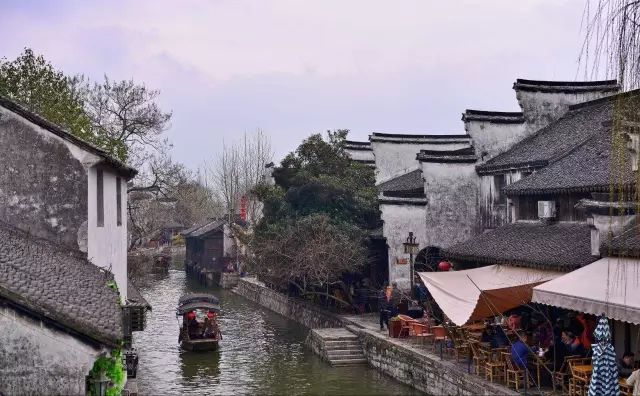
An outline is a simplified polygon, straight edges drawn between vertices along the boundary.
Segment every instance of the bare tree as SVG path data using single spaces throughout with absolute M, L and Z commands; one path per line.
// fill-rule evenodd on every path
M 250 135 L 244 134 L 242 139 L 230 145 L 224 144 L 222 152 L 218 158 L 205 166 L 205 171 L 210 186 L 225 205 L 225 210 L 228 216 L 233 216 L 239 208 L 240 199 L 244 196 L 249 197 L 252 189 L 262 181 L 266 164 L 272 161 L 273 155 L 270 140 L 262 131 L 258 130 L 255 134 Z M 248 199 L 247 216 L 250 222 L 257 221 L 260 211 L 260 202 L 256 199 Z
M 322 295 L 328 298 L 336 299 L 325 291 L 327 286 L 338 282 L 344 273 L 358 271 L 365 263 L 367 255 L 362 240 L 362 232 L 356 226 L 345 224 L 335 224 L 326 214 L 315 214 L 292 220 L 284 226 L 274 226 L 259 230 L 251 242 L 252 257 L 251 270 L 265 279 L 280 285 L 294 284 L 299 290 L 301 295 L 313 294 Z
M 93 130 L 104 140 L 100 147 L 105 147 L 110 153 L 123 161 L 131 163 L 144 162 L 153 151 L 160 151 L 167 145 L 167 141 L 162 137 L 162 133 L 168 128 L 172 114 L 161 110 L 155 102 L 160 92 L 156 90 L 152 90 L 143 85 L 136 84 L 133 80 L 125 80 L 118 82 L 113 82 L 105 75 L 104 82 L 87 88 L 85 104 L 85 109 L 91 121 Z
M 595 5 L 587 0 L 583 18 L 583 24 L 585 33 L 583 46 L 579 59 L 585 73 L 585 77 L 597 78 L 604 67 L 604 74 L 611 78 L 615 78 L 627 89 L 640 88 L 640 0 L 598 0 Z

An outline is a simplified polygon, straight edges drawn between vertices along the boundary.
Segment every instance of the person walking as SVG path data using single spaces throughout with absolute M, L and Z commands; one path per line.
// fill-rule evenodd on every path
M 385 286 L 378 292 L 378 306 L 379 314 L 380 330 L 383 331 L 386 324 L 388 330 L 389 311 L 388 309 L 391 295 L 389 286 Z

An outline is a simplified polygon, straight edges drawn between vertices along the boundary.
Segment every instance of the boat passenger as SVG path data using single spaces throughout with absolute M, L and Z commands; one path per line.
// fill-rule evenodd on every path
M 217 323 L 215 319 L 216 315 L 215 312 L 209 311 L 205 320 L 205 322 L 203 334 L 203 338 L 215 338 L 219 331 Z
M 189 337 L 191 339 L 199 338 L 198 337 L 200 333 L 200 325 L 197 320 L 195 311 L 191 311 L 187 313 L 187 325 Z

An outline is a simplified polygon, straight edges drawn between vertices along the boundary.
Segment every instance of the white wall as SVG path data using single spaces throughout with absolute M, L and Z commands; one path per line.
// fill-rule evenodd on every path
M 353 160 L 364 161 L 373 161 L 375 158 L 372 150 L 354 150 L 347 148 L 346 147 L 345 151 Z
M 46 394 L 85 395 L 85 376 L 89 374 L 94 362 L 106 350 L 97 349 L 65 333 L 18 313 L 12 309 L 0 307 L 0 367 L 0 394 L 8 395 L 29 394 L 33 395 Z
M 469 146 L 468 142 L 442 144 L 424 143 L 394 143 L 388 142 L 372 141 L 372 146 L 375 158 L 376 176 L 376 185 L 402 173 L 406 173 L 419 167 L 416 157 L 420 150 L 429 150 L 440 151 L 461 149 Z
M 387 240 L 389 263 L 389 282 L 398 282 L 398 287 L 402 289 L 410 289 L 410 264 L 397 264 L 399 259 L 409 259 L 409 255 L 404 253 L 404 249 L 403 242 L 405 242 L 409 232 L 413 232 L 421 250 L 426 245 L 425 205 L 389 204 L 380 203 L 381 216 L 383 221 L 383 234 Z
M 117 226 L 116 207 L 116 172 L 107 168 L 103 168 L 104 218 L 104 227 L 97 227 L 97 167 L 91 167 L 88 173 L 88 244 L 87 249 L 88 259 L 96 265 L 111 270 L 114 275 L 122 299 L 127 299 L 127 216 L 126 209 L 127 205 L 126 180 L 121 177 L 122 211 L 122 225 Z
M 496 123 L 485 121 L 470 120 L 465 122 L 465 129 L 472 138 L 474 147 L 479 159 L 483 162 L 505 151 L 528 135 L 525 123 L 518 124 L 514 123 Z
M 577 104 L 597 99 L 616 93 L 612 91 L 591 91 L 571 93 L 569 92 L 546 92 L 522 90 L 516 88 L 516 96 L 519 104 L 524 114 L 527 129 L 529 133 L 535 132 L 559 118 L 567 112 L 570 105 Z
M 472 237 L 477 229 L 476 220 L 477 211 L 478 177 L 475 171 L 475 163 L 438 163 L 422 162 L 423 177 L 425 181 L 425 192 L 427 199 L 427 203 L 425 215 L 426 221 L 426 229 L 425 246 L 434 246 L 445 248 Z

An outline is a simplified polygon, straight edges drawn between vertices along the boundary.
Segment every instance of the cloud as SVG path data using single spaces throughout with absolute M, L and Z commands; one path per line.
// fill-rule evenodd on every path
M 332 128 L 352 128 L 354 138 L 364 139 L 373 130 L 414 133 L 462 133 L 460 114 L 467 107 L 514 111 L 517 107 L 511 85 L 517 77 L 572 80 L 576 75 L 583 1 L 462 1 L 450 2 L 417 0 L 394 3 L 383 1 L 179 1 L 117 1 L 12 1 L 4 2 L 0 14 L 0 34 L 13 39 L 0 41 L 0 56 L 15 57 L 24 46 L 32 47 L 68 73 L 83 73 L 98 79 L 105 73 L 114 78 L 132 78 L 162 91 L 161 104 L 175 113 L 169 136 L 174 141 L 176 158 L 194 167 L 220 150 L 221 141 L 260 127 L 273 137 L 278 156 L 290 151 L 308 134 Z

